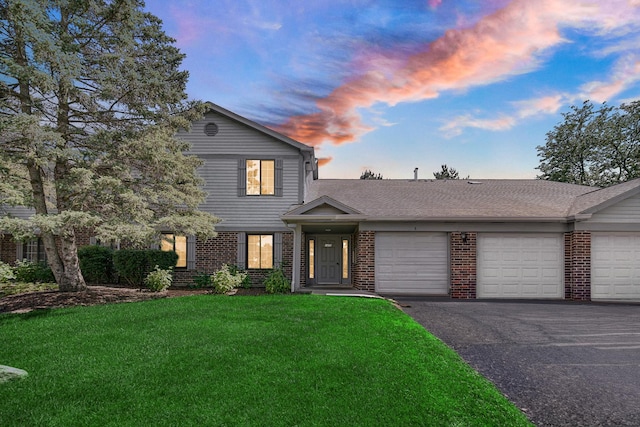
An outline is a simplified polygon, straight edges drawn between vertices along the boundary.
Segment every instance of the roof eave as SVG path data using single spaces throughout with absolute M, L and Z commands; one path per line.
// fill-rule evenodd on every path
M 566 217 L 541 217 L 527 216 L 511 217 L 489 216 L 485 217 L 479 216 L 464 216 L 432 217 L 374 217 L 368 216 L 365 221 L 372 222 L 405 222 L 409 221 L 426 222 L 533 222 L 556 223 L 566 223 L 570 220 Z
M 289 215 L 285 214 L 280 218 L 284 221 L 290 223 L 315 222 L 416 222 L 508 222 L 513 223 L 522 222 L 545 223 L 568 223 L 576 220 L 575 218 L 561 217 L 533 217 L 529 216 L 515 217 L 498 217 L 494 216 L 490 217 L 469 216 L 449 217 L 381 217 L 361 215 Z M 589 218 L 580 218 L 583 220 Z

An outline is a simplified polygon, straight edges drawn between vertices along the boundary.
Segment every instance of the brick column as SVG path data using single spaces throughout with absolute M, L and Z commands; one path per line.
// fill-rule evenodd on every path
M 473 232 L 466 232 L 466 238 L 463 242 L 462 233 L 458 232 L 452 232 L 450 239 L 450 251 L 451 293 L 451 297 L 458 299 L 476 299 L 477 277 L 477 264 L 476 260 L 477 246 L 477 233 Z
M 375 232 L 371 231 L 359 231 L 356 235 L 356 262 L 353 271 L 353 284 L 355 288 L 370 291 L 375 291 Z
M 565 235 L 565 246 L 569 242 L 569 250 L 565 247 L 565 268 L 569 266 L 569 289 L 565 286 L 565 297 L 568 293 L 570 299 L 580 301 L 587 301 L 591 300 L 591 233 L 586 231 L 574 231 Z M 568 263 L 566 256 L 571 257 Z M 565 270 L 565 280 L 567 275 Z

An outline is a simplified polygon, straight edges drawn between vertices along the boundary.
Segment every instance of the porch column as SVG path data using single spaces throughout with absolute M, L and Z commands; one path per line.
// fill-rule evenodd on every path
M 293 243 L 293 259 L 291 285 L 291 292 L 295 292 L 295 291 L 300 289 L 301 265 L 301 255 L 302 233 L 300 224 L 288 224 L 288 226 L 294 230 Z

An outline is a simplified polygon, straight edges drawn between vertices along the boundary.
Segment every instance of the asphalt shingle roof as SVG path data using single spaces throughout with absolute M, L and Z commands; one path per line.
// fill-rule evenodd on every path
M 640 186 L 640 179 L 635 179 L 620 184 L 605 188 L 599 189 L 593 189 L 593 191 L 577 196 L 571 208 L 569 213 L 573 215 L 579 213 L 595 208 L 602 204 L 631 192 L 637 191 Z
M 577 197 L 594 192 L 598 188 L 540 180 L 368 180 L 320 179 L 311 184 L 306 202 L 310 202 L 322 196 L 328 196 L 373 218 L 416 218 L 559 218 L 568 216 Z

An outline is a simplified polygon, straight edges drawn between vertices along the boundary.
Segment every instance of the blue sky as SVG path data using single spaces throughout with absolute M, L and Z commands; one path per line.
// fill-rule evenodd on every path
M 316 156 L 321 159 L 320 178 L 357 178 L 367 168 L 388 178 L 411 178 L 417 166 L 421 178 L 430 178 L 444 163 L 473 178 L 535 178 L 538 161 L 536 147 L 545 143 L 545 134 L 562 120 L 561 113 L 586 100 L 616 104 L 640 98 L 640 0 L 420 0 L 308 0 L 147 0 L 146 9 L 163 20 L 165 31 L 177 41 L 177 45 L 187 56 L 182 66 L 190 72 L 189 97 L 215 103 L 316 148 Z

